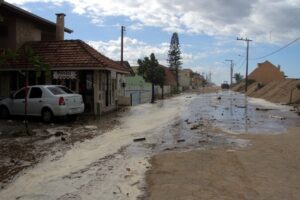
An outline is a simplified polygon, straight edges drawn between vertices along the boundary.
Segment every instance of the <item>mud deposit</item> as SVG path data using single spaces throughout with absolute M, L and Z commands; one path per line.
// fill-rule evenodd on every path
M 58 159 L 63 156 L 67 151 L 71 149 L 74 144 L 80 142 L 90 139 L 111 129 L 117 125 L 118 114 L 116 114 L 107 116 L 107 119 L 102 119 L 100 122 L 89 117 L 82 117 L 78 120 L 73 122 L 61 121 L 58 120 L 51 124 L 44 124 L 38 121 L 40 119 L 30 119 L 29 124 L 30 135 L 27 134 L 25 130 L 25 126 L 22 119 L 18 118 L 13 118 L 9 120 L 0 120 L 0 188 L 3 189 L 18 176 L 23 174 L 27 168 L 31 168 L 41 161 L 46 157 L 52 160 Z
M 35 164 L 32 168 L 28 168 L 21 173 L 0 191 L 0 199 L 57 199 L 61 200 L 68 199 L 77 199 L 92 200 L 96 199 L 115 200 L 147 198 L 152 199 L 165 199 L 164 196 L 155 196 L 154 185 L 160 185 L 159 176 L 163 181 L 165 176 L 177 177 L 180 179 L 169 179 L 163 184 L 171 184 L 169 189 L 177 189 L 171 185 L 182 184 L 179 180 L 185 180 L 177 172 L 176 166 L 185 165 L 192 177 L 195 168 L 200 167 L 196 159 L 204 162 L 205 158 L 194 156 L 184 156 L 187 160 L 182 159 L 176 160 L 177 155 L 189 155 L 194 151 L 202 153 L 212 151 L 230 153 L 244 151 L 251 148 L 255 144 L 250 136 L 255 137 L 264 134 L 280 135 L 279 133 L 287 131 L 287 127 L 299 125 L 299 117 L 290 112 L 288 107 L 272 104 L 261 100 L 246 98 L 241 94 L 230 92 L 221 92 L 208 94 L 186 94 L 152 104 L 146 104 L 132 107 L 125 112 L 120 113 L 116 122 L 113 117 L 109 120 L 96 122 L 86 121 L 74 126 L 56 126 L 48 128 L 39 127 L 35 137 L 24 136 L 15 138 L 8 143 L 15 145 L 17 140 L 21 140 L 24 146 L 32 144 L 37 151 L 30 151 L 18 152 L 33 154 L 34 159 L 27 162 Z M 10 160 L 13 155 L 3 156 L 3 163 L 12 163 Z M 208 162 L 205 168 L 210 169 L 211 164 L 222 164 L 223 160 L 215 162 Z M 159 170 L 165 164 L 175 167 L 174 169 Z M 21 163 L 25 163 L 30 156 L 24 156 L 20 153 L 19 160 L 24 157 Z M 219 154 L 209 154 L 207 158 L 217 158 Z M 146 170 L 155 177 L 148 176 L 145 183 L 145 176 Z M 197 182 L 191 180 L 186 186 L 191 186 Z M 4 137 L 1 143 L 6 144 L 9 139 Z M 56 150 L 48 152 L 53 143 Z M 193 199 L 191 195 L 186 198 L 182 199 Z M 45 136 L 47 139 L 37 139 Z M 33 143 L 31 138 L 37 138 Z M 106 130 L 102 127 L 111 127 Z M 266 109 L 263 111 L 255 108 Z M 214 174 L 213 169 L 209 174 Z M 159 194 L 164 194 L 161 189 Z M 169 154 L 171 160 L 167 159 Z M 90 141 L 85 138 L 92 138 Z M 153 170 L 150 169 L 153 163 Z M 39 152 L 41 156 L 35 153 Z M 3 152 L 11 152 L 7 150 Z

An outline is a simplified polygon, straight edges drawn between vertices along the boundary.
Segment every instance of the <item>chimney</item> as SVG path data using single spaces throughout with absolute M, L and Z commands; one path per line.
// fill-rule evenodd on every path
M 281 66 L 279 64 L 278 66 L 279 72 L 281 70 Z
M 57 41 L 64 40 L 64 20 L 65 14 L 63 13 L 57 13 L 56 16 L 57 16 L 56 25 L 56 39 Z

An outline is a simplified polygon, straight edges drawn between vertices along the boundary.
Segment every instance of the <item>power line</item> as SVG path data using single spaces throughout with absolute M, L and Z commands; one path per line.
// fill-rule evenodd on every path
M 240 70 L 242 66 L 245 62 L 245 57 L 244 57 L 240 55 L 239 56 L 241 57 L 239 61 L 235 64 L 237 66 L 235 67 L 239 66 L 237 69 L 236 67 L 236 71 Z
M 241 62 L 240 66 L 235 70 L 237 71 L 242 70 L 240 69 L 244 66 L 242 65 L 247 61 L 245 59 L 241 60 L 244 62 Z
M 264 58 L 275 54 L 288 47 L 299 40 L 300 38 L 299 36 L 298 38 L 297 38 L 289 43 L 278 49 L 272 52 L 261 57 L 256 58 L 252 58 L 249 60 L 257 60 L 262 59 Z

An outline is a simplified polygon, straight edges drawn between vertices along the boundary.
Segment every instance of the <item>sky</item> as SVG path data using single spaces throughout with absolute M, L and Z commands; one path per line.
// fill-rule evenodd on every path
M 72 34 L 66 34 L 65 39 L 80 39 L 86 42 L 111 59 L 120 60 L 120 45 L 121 25 L 126 27 L 124 42 L 124 60 L 128 60 L 132 66 L 137 66 L 137 60 L 154 53 L 160 64 L 168 66 L 167 60 L 170 41 L 173 33 L 178 32 L 182 58 L 182 68 L 189 68 L 196 72 L 207 74 L 211 73 L 212 81 L 218 84 L 230 80 L 230 62 L 224 60 L 234 60 L 234 73 L 245 75 L 246 63 L 246 42 L 237 40 L 237 37 L 251 39 L 249 50 L 249 72 L 253 71 L 257 64 L 268 60 L 275 65 L 279 65 L 289 78 L 300 78 L 300 40 L 296 39 L 300 37 L 300 0 L 253 0 L 249 1 L 241 0 L 191 0 L 187 1 L 177 0 L 59 0 L 6 0 L 6 1 L 49 20 L 56 22 L 55 13 L 66 13 L 65 26 L 73 30 Z M 293 41 L 295 42 L 271 56 L 264 57 Z

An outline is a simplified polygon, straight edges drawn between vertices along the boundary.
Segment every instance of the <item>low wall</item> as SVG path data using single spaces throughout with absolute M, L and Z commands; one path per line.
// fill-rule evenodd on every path
M 118 105 L 125 106 L 131 106 L 131 97 L 129 96 L 130 97 L 124 96 L 118 96 Z

